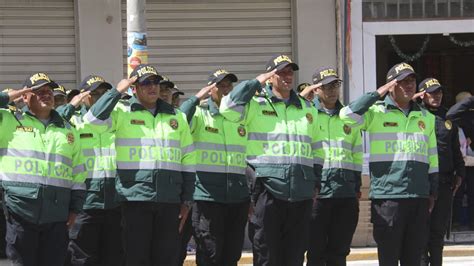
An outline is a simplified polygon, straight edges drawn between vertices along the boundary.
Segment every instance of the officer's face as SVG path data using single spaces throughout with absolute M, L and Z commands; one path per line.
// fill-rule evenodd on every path
M 67 103 L 66 96 L 61 94 L 54 96 L 54 106 L 55 108 L 59 106 L 63 105 Z
M 287 66 L 281 70 L 276 72 L 274 76 L 270 79 L 270 81 L 273 85 L 273 87 L 279 89 L 290 91 L 292 88 L 294 73 L 292 66 L 289 65 Z
M 134 88 L 132 89 L 133 93 L 135 93 L 137 98 L 142 104 L 151 105 L 155 104 L 158 99 L 160 96 L 160 91 L 159 80 L 156 76 L 151 76 L 142 82 L 138 82 Z
M 426 105 L 433 107 L 439 107 L 441 104 L 443 96 L 443 93 L 441 89 L 439 89 L 434 92 L 424 94 L 423 100 Z
M 108 88 L 101 85 L 90 93 L 90 97 L 86 97 L 86 98 L 84 101 L 86 105 L 86 106 L 90 107 L 97 102 L 100 97 L 108 90 Z
M 31 92 L 24 95 L 23 98 L 24 102 L 27 104 L 28 108 L 35 112 L 38 110 L 42 111 L 46 110 L 50 110 L 54 108 L 54 100 L 53 91 L 50 85 L 45 85 Z
M 411 75 L 398 82 L 396 86 L 392 95 L 392 96 L 396 102 L 405 103 L 409 103 L 416 92 L 416 79 L 414 75 Z
M 210 93 L 212 94 L 216 94 L 212 97 L 216 96 L 220 99 L 224 96 L 228 95 L 232 90 L 233 89 L 233 85 L 230 79 L 225 78 L 218 83 L 216 84 L 216 88 Z
M 171 92 L 171 88 L 168 86 L 163 84 L 161 85 L 160 86 L 160 98 L 164 101 L 170 104 L 172 103 Z
M 327 105 L 334 105 L 339 98 L 340 92 L 341 82 L 339 81 L 333 81 L 333 82 L 323 85 L 317 89 L 319 99 L 324 103 Z

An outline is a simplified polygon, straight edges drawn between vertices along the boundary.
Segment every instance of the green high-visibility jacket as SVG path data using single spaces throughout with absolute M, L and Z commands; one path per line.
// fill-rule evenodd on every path
M 87 177 L 85 181 L 87 189 L 86 199 L 84 205 L 84 210 L 95 209 L 110 209 L 118 207 L 119 203 L 116 198 L 115 181 L 116 183 L 116 163 L 115 140 L 115 134 L 108 131 L 101 133 L 97 133 L 89 123 L 84 123 L 83 117 L 88 111 L 84 104 L 80 109 L 76 111 L 74 106 L 67 104 L 57 108 L 57 111 L 77 129 L 79 133 L 83 155 L 85 159 L 85 166 L 87 173 Z
M 363 151 L 362 148 L 361 133 L 358 128 L 352 128 L 345 124 L 339 117 L 339 112 L 343 105 L 337 100 L 335 113 L 330 113 L 322 107 L 316 98 L 313 103 L 318 110 L 317 126 L 319 130 L 316 136 L 316 155 L 322 165 L 321 190 L 319 194 L 319 198 L 352 198 L 356 197 L 356 193 L 360 192 Z
M 141 105 L 134 96 L 128 101 L 119 102 L 121 95 L 116 89 L 111 89 L 102 96 L 91 108 L 83 118 L 97 133 L 110 132 L 115 134 L 115 143 L 117 172 L 118 176 L 116 184 L 116 188 L 120 201 L 140 201 L 174 203 L 191 201 L 194 190 L 195 174 L 195 153 L 192 138 L 185 114 L 174 108 L 162 100 L 157 101 L 155 115 Z
M 238 84 L 231 93 L 223 98 L 219 110 L 224 117 L 232 122 L 245 124 L 248 132 L 247 162 L 255 171 L 257 180 L 262 182 L 266 189 L 276 198 L 287 201 L 298 201 L 310 199 L 314 196 L 315 189 L 320 187 L 321 166 L 315 164 L 316 157 L 313 147 L 316 143 L 315 137 L 318 133 L 316 124 L 317 116 L 317 111 L 310 102 L 298 96 L 295 92 L 291 90 L 290 97 L 287 102 L 281 100 L 274 96 L 270 86 L 266 87 L 259 95 L 255 96 L 256 92 L 263 90 L 258 80 L 254 79 Z
M 84 159 L 80 151 L 81 150 L 78 132 L 55 111 L 51 111 L 50 121 L 45 125 L 28 111 L 0 109 L 0 173 L 1 185 L 4 192 L 5 205 L 11 211 L 31 223 L 40 224 L 66 221 L 70 212 L 79 213 L 83 207 L 85 192 L 85 183 Z M 0 92 L 0 108 L 6 107 L 8 102 L 8 95 Z
M 437 144 L 435 130 L 435 117 L 425 109 L 414 102 L 411 103 L 411 108 L 408 115 L 398 108 L 390 96 L 386 96 L 384 101 L 376 101 L 381 97 L 376 91 L 364 95 L 360 98 L 341 110 L 340 115 L 343 122 L 353 126 L 359 126 L 366 131 L 370 148 L 369 153 L 369 167 L 371 183 L 369 197 L 375 199 L 398 198 L 426 198 L 431 195 L 436 196 L 438 184 L 438 163 Z
M 223 203 L 232 203 L 249 201 L 249 191 L 245 174 L 246 165 L 246 149 L 247 135 L 245 126 L 240 123 L 235 123 L 225 119 L 219 112 L 218 107 L 214 101 L 210 98 L 199 106 L 199 99 L 194 96 L 182 103 L 180 108 L 188 117 L 196 151 L 196 180 L 194 196 L 194 200 L 198 200 L 211 201 Z

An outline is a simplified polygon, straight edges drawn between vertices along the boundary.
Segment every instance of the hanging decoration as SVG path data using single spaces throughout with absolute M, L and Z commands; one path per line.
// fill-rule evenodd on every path
M 449 36 L 449 40 L 456 45 L 462 47 L 469 47 L 474 46 L 474 41 L 469 41 L 467 42 L 456 40 L 454 36 L 450 35 Z
M 430 40 L 430 36 L 428 34 L 426 37 L 420 49 L 414 54 L 410 55 L 404 54 L 398 46 L 395 39 L 392 35 L 389 35 L 388 37 L 393 48 L 399 57 L 403 58 L 406 62 L 412 62 L 418 59 L 423 55 L 427 48 L 427 46 Z

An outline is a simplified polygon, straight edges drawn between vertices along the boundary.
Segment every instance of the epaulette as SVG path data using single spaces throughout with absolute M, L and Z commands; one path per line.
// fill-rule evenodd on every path
M 381 100 L 379 100 L 374 103 L 377 105 L 385 105 L 385 102 Z

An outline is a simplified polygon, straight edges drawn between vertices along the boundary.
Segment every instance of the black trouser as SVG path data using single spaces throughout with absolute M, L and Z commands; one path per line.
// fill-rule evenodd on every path
M 108 210 L 87 210 L 79 214 L 76 219 L 74 226 L 70 229 L 69 234 L 70 240 L 68 249 L 71 257 L 70 264 L 74 266 L 79 265 L 108 266 L 121 265 L 123 261 L 123 254 L 121 232 L 121 217 L 120 208 Z
M 125 254 L 125 266 L 168 266 L 177 264 L 177 250 L 179 246 L 179 232 L 178 234 L 179 221 L 178 217 L 181 204 L 144 202 L 123 202 L 122 207 L 123 235 L 123 239 Z
M 464 194 L 466 194 L 467 198 L 468 210 L 468 218 L 471 228 L 474 229 L 474 167 L 466 167 L 466 175 L 461 186 L 458 190 L 454 198 L 453 205 L 453 223 L 461 223 L 460 219 Z
M 241 256 L 243 243 L 245 235 L 245 228 L 248 218 L 249 202 L 239 203 L 231 203 L 227 204 L 214 202 L 202 201 L 196 201 L 192 209 L 192 222 L 194 233 L 194 238 L 197 244 L 196 251 L 196 261 L 198 266 L 236 266 Z
M 311 212 L 312 200 L 307 200 L 295 202 L 289 202 L 277 199 L 269 192 L 263 188 L 263 192 L 258 195 L 253 215 L 250 217 L 249 226 L 249 236 L 253 245 L 253 262 L 255 266 L 303 266 L 304 254 L 307 244 L 306 240 L 309 230 L 309 223 Z
M 311 218 L 308 250 L 307 253 L 307 266 L 313 266 L 346 265 L 346 257 L 350 252 L 350 245 L 358 222 L 359 212 L 359 201 L 355 198 L 331 199 L 318 199 L 313 206 Z
M 428 239 L 425 252 L 422 257 L 422 261 L 421 265 L 425 265 L 438 266 L 442 265 L 442 255 L 444 244 L 444 239 L 449 223 L 449 218 L 452 201 L 452 187 L 451 183 L 440 183 L 438 190 L 438 197 L 429 219 L 429 230 Z
M 39 225 L 30 223 L 12 212 L 8 211 L 6 222 L 7 226 L 6 239 L 7 245 L 6 252 L 13 265 L 30 266 L 63 266 L 66 256 L 67 250 L 68 236 L 66 222 L 62 222 L 48 223 Z
M 421 256 L 424 250 L 426 243 L 426 237 L 428 230 L 429 204 L 428 199 L 417 198 L 413 199 L 373 199 L 371 203 L 371 221 L 373 224 L 373 235 L 377 245 L 379 264 L 381 266 L 398 266 L 398 260 L 402 266 L 409 266 L 420 265 Z
M 181 266 L 183 265 L 187 255 L 187 247 L 193 233 L 191 216 L 192 210 L 190 210 L 189 213 L 188 217 L 185 222 L 185 224 L 180 234 L 179 235 L 179 240 L 178 259 L 177 266 Z

